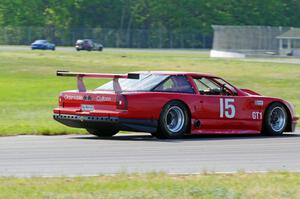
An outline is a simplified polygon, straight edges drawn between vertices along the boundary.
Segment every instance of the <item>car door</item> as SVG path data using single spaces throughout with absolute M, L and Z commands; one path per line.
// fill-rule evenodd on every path
M 219 85 L 215 83 L 212 79 L 208 78 L 203 78 L 202 81 L 205 85 L 200 85 L 197 79 L 194 80 L 200 92 L 199 99 L 201 106 L 198 116 L 201 122 L 202 129 L 226 131 L 242 130 L 246 130 L 257 129 L 253 127 L 255 122 L 252 117 L 252 113 L 255 108 L 252 98 L 247 96 L 241 96 L 235 95 L 234 91 L 230 92 L 222 93 Z M 217 90 L 220 89 L 220 91 Z

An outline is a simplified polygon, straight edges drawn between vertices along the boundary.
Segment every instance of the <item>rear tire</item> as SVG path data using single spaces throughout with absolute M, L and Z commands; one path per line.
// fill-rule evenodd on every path
M 100 129 L 102 130 L 96 129 L 86 129 L 89 133 L 99 137 L 106 138 L 111 137 L 118 133 L 119 130 L 107 129 L 108 130 Z
M 160 115 L 158 130 L 158 131 L 159 132 L 151 134 L 161 139 L 170 138 L 180 138 L 189 131 L 190 120 L 187 107 L 182 103 L 178 101 L 171 101 L 165 105 Z
M 269 108 L 266 110 L 264 119 L 263 124 L 263 130 L 262 134 L 273 136 L 275 136 L 282 135 L 282 134 L 286 128 L 288 121 L 287 122 L 288 115 L 285 107 L 280 103 L 276 103 L 278 102 L 271 104 Z

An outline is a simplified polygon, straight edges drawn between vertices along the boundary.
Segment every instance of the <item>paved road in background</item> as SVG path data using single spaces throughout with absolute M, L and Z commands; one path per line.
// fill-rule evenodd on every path
M 186 54 L 205 55 L 209 56 L 209 50 L 207 49 L 141 49 L 119 48 L 104 48 L 105 53 L 106 52 L 129 53 L 142 53 L 163 54 Z M 255 58 L 235 59 L 238 60 L 248 62 L 257 62 L 278 63 L 300 64 L 300 58 L 273 58 L 270 57 L 266 58 Z M 28 46 L 5 45 L 4 45 L 0 45 L 0 52 L 3 51 L 31 51 L 31 48 Z M 58 51 L 80 53 L 76 51 L 74 47 L 61 47 L 59 46 L 55 49 Z M 205 56 L 204 59 L 208 59 Z
M 209 50 L 205 49 L 145 49 L 125 48 L 104 48 L 105 53 L 106 52 L 115 52 L 134 53 L 149 53 L 166 54 L 170 53 L 175 54 L 209 54 Z M 27 46 L 7 45 L 0 45 L 0 52 L 3 51 L 32 51 L 30 47 L 31 46 Z M 63 47 L 57 46 L 55 51 L 71 52 L 75 52 L 80 53 L 76 51 L 75 47 Z M 89 53 L 88 51 L 80 51 L 81 53 L 84 52 Z M 47 50 L 47 52 L 51 52 L 51 50 Z
M 141 172 L 162 171 L 170 173 L 182 173 L 189 174 L 207 171 L 216 172 L 257 171 L 283 170 L 296 171 L 300 171 L 300 131 L 295 134 L 288 134 L 281 137 L 241 136 L 209 136 L 189 137 L 184 139 L 172 140 L 159 140 L 144 134 L 118 135 L 109 139 L 99 139 L 93 136 L 89 135 L 45 136 L 27 136 L 5 137 L 0 137 L 0 176 L 59 176 L 63 175 L 67 176 L 86 175 L 111 174 L 122 172 Z

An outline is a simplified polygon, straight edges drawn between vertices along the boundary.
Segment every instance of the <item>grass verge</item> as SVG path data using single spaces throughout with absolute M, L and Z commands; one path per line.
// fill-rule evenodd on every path
M 218 199 L 247 198 L 260 199 L 299 198 L 300 194 L 300 173 L 275 172 L 273 173 L 255 173 L 249 174 L 245 173 L 227 174 L 208 174 L 185 176 L 172 176 L 161 173 L 137 174 L 128 175 L 126 174 L 119 174 L 115 176 L 83 177 L 67 178 L 68 177 L 58 178 L 0 178 L 0 198 L 8 198 L 12 199 L 27 198 L 33 199 L 46 198 L 70 198 L 74 199 L 78 198 L 82 199 L 99 198 L 141 198 L 145 199 L 150 198 L 170 198 L 174 199 L 211 198 Z
M 159 70 L 192 71 L 215 74 L 221 76 L 240 87 L 252 89 L 264 95 L 274 96 L 283 98 L 295 104 L 297 113 L 300 114 L 300 70 L 300 66 L 296 64 L 255 62 L 232 59 L 211 59 L 206 54 L 186 51 L 181 51 L 177 52 L 171 51 L 156 53 L 141 51 L 117 52 L 64 52 L 58 51 L 54 52 L 44 51 L 24 51 L 6 52 L 0 51 L 0 135 L 35 134 L 45 134 L 49 135 L 56 134 L 83 133 L 86 131 L 65 127 L 52 120 L 52 109 L 57 106 L 57 99 L 60 91 L 76 88 L 75 79 L 69 78 L 61 78 L 54 76 L 57 69 L 88 72 L 125 73 L 132 71 Z M 96 81 L 88 81 L 89 88 L 94 88 L 104 82 L 101 79 Z

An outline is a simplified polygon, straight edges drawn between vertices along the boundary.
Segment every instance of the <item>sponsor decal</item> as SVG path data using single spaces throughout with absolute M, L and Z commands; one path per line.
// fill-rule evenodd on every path
M 82 100 L 83 98 L 83 96 L 77 95 L 64 95 L 64 99 L 69 100 Z
M 258 106 L 263 106 L 264 102 L 263 100 L 255 100 L 255 105 Z
M 90 96 L 84 96 L 83 99 L 86 100 L 92 100 L 92 97 Z
M 96 99 L 96 101 L 103 102 L 108 101 L 112 101 L 112 98 L 111 97 L 103 96 L 97 96 Z

